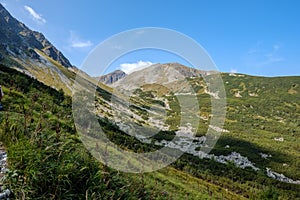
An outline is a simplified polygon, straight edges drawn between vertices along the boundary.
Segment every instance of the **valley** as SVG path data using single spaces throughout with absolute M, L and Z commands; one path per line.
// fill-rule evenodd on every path
M 16 20 L 0 3 L 0 84 L 3 88 L 4 96 L 1 100 L 4 109 L 0 111 L 1 172 L 0 177 L 1 192 L 9 190 L 13 194 L 10 199 L 202 199 L 300 199 L 300 144 L 300 76 L 271 77 L 253 76 L 245 74 L 198 70 L 179 63 L 157 63 L 128 74 L 120 70 L 114 71 L 99 77 L 92 77 L 75 66 L 40 33 L 31 30 L 24 24 Z M 148 164 L 152 157 L 148 156 L 142 163 L 138 156 L 132 160 L 120 153 L 112 157 L 116 150 L 110 147 L 132 154 L 150 154 L 163 148 L 167 151 L 160 154 L 161 159 L 156 162 L 173 161 L 168 165 L 153 171 L 156 166 Z M 110 163 L 129 166 L 128 173 L 112 167 Z M 179 152 L 178 159 L 173 160 L 172 155 Z M 82 118 L 76 118 L 76 114 L 80 114 Z

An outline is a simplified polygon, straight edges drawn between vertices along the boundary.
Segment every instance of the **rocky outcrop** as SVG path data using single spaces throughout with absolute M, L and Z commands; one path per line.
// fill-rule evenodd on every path
M 267 173 L 267 177 L 268 176 L 272 178 L 280 181 L 283 182 L 294 184 L 300 184 L 300 180 L 294 180 L 289 178 L 284 175 L 273 171 L 269 168 L 266 168 Z
M 97 79 L 101 82 L 105 84 L 109 84 L 109 85 L 114 83 L 119 80 L 124 78 L 127 74 L 121 70 L 116 70 L 106 75 L 101 76 Z

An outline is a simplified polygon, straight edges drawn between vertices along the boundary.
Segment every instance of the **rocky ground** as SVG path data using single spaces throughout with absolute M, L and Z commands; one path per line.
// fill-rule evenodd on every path
M 7 154 L 4 147 L 3 147 L 1 143 L 0 144 L 0 200 L 5 199 L 7 200 L 11 194 L 10 190 L 6 189 L 4 190 L 2 189 L 3 181 L 5 177 L 5 172 L 8 170 L 7 165 Z
M 7 158 L 7 154 L 3 146 L 0 143 L 0 184 L 2 187 L 2 180 L 4 176 L 5 172 L 7 169 L 7 164 L 6 162 Z

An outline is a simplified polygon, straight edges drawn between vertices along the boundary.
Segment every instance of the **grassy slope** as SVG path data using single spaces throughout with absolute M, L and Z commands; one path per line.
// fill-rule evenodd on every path
M 241 195 L 256 198 L 269 196 L 273 197 L 279 194 L 284 199 L 289 199 L 289 189 L 281 189 L 273 191 L 272 182 L 268 182 L 264 184 L 255 184 L 250 181 L 242 182 L 219 172 L 210 161 L 207 165 L 198 163 L 200 170 L 196 173 L 192 172 L 198 167 L 188 165 L 188 159 L 182 159 L 177 162 L 187 163 L 183 168 L 175 164 L 175 167 L 187 172 L 185 173 L 169 168 L 155 173 L 145 174 L 145 176 L 134 176 L 116 173 L 103 167 L 89 156 L 82 146 L 73 129 L 70 113 L 63 111 L 71 104 L 65 100 L 59 103 L 57 99 L 62 98 L 61 94 L 49 88 L 42 90 L 35 85 L 28 87 L 28 83 L 34 81 L 27 78 L 15 78 L 25 76 L 14 72 L 9 72 L 17 75 L 0 76 L 7 96 L 3 100 L 7 112 L 1 112 L 1 135 L 9 152 L 11 172 L 7 183 L 17 194 L 29 197 L 47 197 L 58 198 L 61 194 L 68 198 L 74 198 L 74 193 L 82 197 L 87 194 L 90 198 L 100 198 L 99 193 L 107 198 L 118 197 L 134 199 L 139 198 L 181 199 L 186 197 L 190 199 L 209 198 L 211 194 L 215 198 L 242 199 Z M 258 129 L 251 134 L 257 133 L 258 139 L 253 139 L 253 135 L 247 136 L 249 129 L 250 123 L 244 123 L 246 127 L 242 128 L 238 125 L 249 110 L 239 115 L 237 106 L 243 107 L 244 101 L 229 94 L 229 109 L 234 111 L 228 115 L 227 126 L 231 131 L 228 138 L 224 137 L 224 144 L 232 141 L 233 145 L 238 141 L 232 138 L 240 138 L 240 145 L 236 145 L 237 150 L 243 150 L 248 153 L 250 158 L 257 158 L 253 151 L 262 150 L 256 147 L 249 152 L 244 145 L 248 139 L 250 144 L 255 141 L 263 146 L 267 144 L 270 138 L 286 129 L 270 123 L 264 130 Z M 83 181 L 77 179 L 91 167 L 95 170 L 90 170 L 88 177 L 84 176 L 86 183 L 81 190 L 74 191 L 71 187 Z M 289 126 L 297 128 L 291 130 L 291 137 L 297 136 L 298 130 L 296 125 L 299 118 L 290 118 L 284 116 Z M 285 143 L 278 143 L 284 148 L 289 148 L 286 157 L 292 154 L 299 156 L 299 152 L 294 147 L 296 142 L 290 139 L 291 144 L 287 147 Z M 287 95 L 286 102 L 287 108 L 279 109 L 282 115 L 288 110 L 291 105 L 298 109 L 298 105 L 294 99 Z M 297 82 L 294 87 L 290 88 L 287 93 L 291 95 L 297 95 Z M 219 143 L 214 151 L 224 153 L 223 144 Z M 37 185 L 46 187 L 38 191 L 34 189 Z M 295 167 L 290 168 L 292 174 L 297 168 L 297 158 Z M 296 188 L 291 188 L 291 194 L 295 200 L 294 192 Z M 78 152 L 76 157 L 71 156 L 70 152 Z M 74 159 L 83 161 L 72 165 Z M 264 151 L 271 149 L 275 145 L 269 145 Z M 120 187 L 126 187 L 125 193 L 120 191 Z M 277 149 L 270 153 L 280 152 L 282 149 Z M 253 105 L 257 105 L 256 100 L 253 96 Z M 57 134 L 56 126 L 60 128 L 58 132 L 64 134 Z M 275 132 L 269 129 L 273 127 L 277 128 Z M 105 176 L 103 172 L 109 171 L 109 175 Z M 256 112 L 264 112 L 259 107 Z M 299 79 L 295 78 L 288 86 Z M 259 134 L 266 134 L 265 139 Z M 231 89 L 227 86 L 228 95 Z M 38 101 L 34 101 L 36 93 Z M 57 171 L 58 167 L 65 170 Z M 225 167 L 220 171 L 229 169 Z M 243 89 L 244 85 L 238 84 Z M 239 175 L 232 172 L 233 176 Z M 111 133 L 118 137 L 117 133 Z M 194 175 L 189 177 L 188 173 Z M 240 77 L 240 81 L 245 80 Z M 233 89 L 237 88 L 234 84 Z M 285 88 L 281 91 L 286 92 Z M 221 188 L 227 188 L 227 191 Z M 227 79 L 231 80 L 232 76 Z M 65 151 L 66 155 L 62 156 Z
M 228 154 L 233 151 L 236 151 L 247 157 L 259 167 L 264 168 L 269 167 L 276 171 L 294 179 L 300 180 L 300 160 L 299 145 L 297 141 L 300 137 L 300 77 L 277 77 L 273 78 L 257 77 L 242 75 L 233 76 L 228 74 L 222 74 L 223 79 L 227 95 L 227 112 L 225 128 L 231 132 L 223 134 L 212 153 L 219 154 Z M 200 110 L 199 116 L 209 119 L 210 109 L 210 96 L 203 93 L 204 89 L 202 85 L 206 83 L 200 78 L 188 79 L 198 95 Z M 172 97 L 168 97 L 172 111 L 168 111 L 168 117 L 166 123 L 170 125 L 175 131 L 180 121 L 180 109 L 176 100 Z M 151 95 L 159 93 L 160 89 L 154 85 L 147 85 L 147 92 L 140 92 L 140 97 L 144 101 L 151 90 L 156 90 Z M 200 118 L 199 123 L 198 135 L 205 135 L 209 122 Z M 269 154 L 273 156 L 264 160 L 258 153 Z M 285 140 L 283 142 L 275 141 L 274 138 L 282 138 Z M 232 148 L 225 149 L 227 144 Z M 236 97 L 238 93 L 241 97 Z M 149 107 L 151 105 L 145 104 Z
M 300 77 L 283 77 L 269 78 L 245 76 L 246 77 L 232 77 L 223 75 L 224 82 L 228 82 L 226 85 L 228 104 L 227 120 L 225 127 L 232 132 L 224 134 L 224 138 L 232 138 L 232 141 L 228 140 L 236 149 L 242 151 L 245 155 L 249 157 L 259 166 L 270 167 L 276 171 L 299 180 L 300 176 L 299 168 L 300 166 L 300 147 L 297 141 L 300 137 Z M 272 157 L 265 160 L 256 155 L 261 152 L 272 155 Z M 240 90 L 241 98 L 236 98 L 234 95 L 236 89 Z M 252 148 L 247 145 L 243 145 L 237 142 L 239 139 L 245 143 L 250 143 Z M 281 137 L 285 140 L 281 143 L 273 139 Z M 224 153 L 224 143 L 218 147 L 223 146 L 222 152 Z M 288 167 L 283 167 L 284 163 L 288 164 Z M 221 140 L 219 144 L 225 141 Z
M 209 184 L 212 192 L 223 190 L 218 187 L 197 179 L 171 168 L 154 173 L 147 174 L 143 177 L 119 173 L 105 167 L 92 158 L 80 142 L 74 128 L 71 114 L 70 99 L 62 94 L 14 70 L 1 66 L 0 68 L 1 74 L 0 83 L 3 87 L 5 95 L 3 99 L 4 111 L 0 111 L 0 137 L 8 152 L 10 170 L 4 183 L 8 187 L 15 193 L 17 199 L 83 199 L 87 197 L 91 199 L 136 199 L 140 198 L 153 199 L 181 199 L 188 195 L 191 199 L 208 198 L 210 193 L 204 186 Z M 224 197 L 239 197 L 229 192 Z
M 13 191 L 17 199 L 82 199 L 86 198 L 93 199 L 107 199 L 119 197 L 124 198 L 138 199 L 142 195 L 146 196 L 149 194 L 143 194 L 144 190 L 141 186 L 140 182 L 131 183 L 125 176 L 103 166 L 94 159 L 84 148 L 77 136 L 72 119 L 70 98 L 55 90 L 44 85 L 39 82 L 11 69 L 0 66 L 1 74 L 0 83 L 3 87 L 5 95 L 2 101 L 5 110 L 0 112 L 0 137 L 7 150 L 9 159 L 8 160 L 10 170 L 4 183 L 8 187 Z M 120 190 L 123 186 L 124 190 Z
M 214 164 L 210 162 L 205 164 L 201 163 L 197 166 L 189 163 L 197 163 L 197 159 L 180 159 L 188 169 L 190 167 L 188 171 L 191 175 L 203 177 L 207 170 L 212 177 L 213 182 L 250 198 L 268 198 L 264 194 L 269 193 L 270 198 L 274 198 L 277 194 L 281 199 L 300 198 L 299 190 L 299 186 L 280 182 L 266 177 L 263 173 L 267 166 L 275 171 L 283 174 L 295 180 L 299 180 L 300 155 L 298 142 L 300 131 L 300 108 L 299 104 L 300 96 L 300 77 L 278 77 L 274 78 L 256 77 L 241 75 L 234 76 L 227 74 L 222 74 L 227 95 L 227 114 L 225 128 L 231 132 L 222 135 L 212 152 L 217 155 L 227 155 L 234 151 L 238 152 L 245 156 L 263 170 L 262 172 L 255 172 L 246 170 L 242 171 L 230 166 L 224 166 L 213 168 Z M 210 110 L 210 96 L 203 93 L 204 90 L 200 83 L 204 81 L 200 78 L 188 79 L 198 94 L 200 109 L 200 115 L 209 118 Z M 180 120 L 178 102 L 171 97 L 167 97 L 172 110 L 168 114 L 168 118 L 167 123 L 175 130 Z M 138 91 L 139 95 L 143 100 L 136 100 L 140 105 L 144 100 L 148 100 L 145 105 L 149 107 L 152 102 L 146 97 L 160 93 L 159 88 L 154 85 L 147 85 L 146 92 Z M 199 135 L 205 135 L 209 121 L 200 119 Z M 266 159 L 262 158 L 259 153 L 269 154 L 273 156 Z M 184 167 L 177 163 L 173 166 L 184 171 Z M 284 137 L 284 142 L 275 141 L 274 138 L 279 138 Z M 227 144 L 231 148 L 225 148 Z M 278 189 L 273 190 L 273 186 Z M 152 90 L 156 91 L 151 93 Z
M 270 78 L 239 75 L 234 76 L 227 74 L 222 74 L 227 96 L 227 112 L 225 128 L 231 132 L 223 134 L 212 153 L 226 155 L 233 151 L 236 151 L 247 157 L 258 166 L 263 168 L 269 167 L 276 171 L 294 179 L 300 180 L 300 173 L 299 169 L 300 165 L 300 147 L 297 141 L 300 137 L 300 77 L 280 77 Z M 208 108 L 210 107 L 210 97 L 200 93 L 204 90 L 196 84 L 202 82 L 202 78 L 189 80 L 199 94 L 200 115 L 207 116 L 210 112 Z M 199 135 L 204 134 L 207 129 L 207 122 L 200 120 Z M 272 154 L 272 158 L 264 159 L 258 153 Z M 282 138 L 285 140 L 283 142 L 275 141 L 274 138 Z M 232 148 L 225 149 L 227 144 Z M 238 92 L 242 96 L 236 97 Z M 283 167 L 284 163 L 289 166 Z

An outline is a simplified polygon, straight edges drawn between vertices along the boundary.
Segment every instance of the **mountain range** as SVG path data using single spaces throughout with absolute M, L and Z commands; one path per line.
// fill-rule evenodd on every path
M 8 150 L 8 159 L 13 172 L 8 175 L 7 183 L 18 193 L 37 199 L 44 195 L 59 199 L 57 189 L 52 189 L 56 185 L 62 186 L 61 195 L 73 192 L 68 198 L 72 198 L 80 191 L 81 198 L 86 197 L 97 199 L 93 194 L 98 190 L 105 194 L 111 198 L 137 199 L 184 199 L 300 199 L 299 143 L 300 131 L 300 76 L 267 78 L 235 73 L 221 73 L 204 71 L 188 67 L 178 63 L 158 63 L 129 74 L 119 70 L 94 78 L 72 65 L 70 61 L 39 32 L 33 31 L 17 20 L 0 4 L 0 82 L 3 86 L 5 95 L 4 100 L 5 112 L 0 112 L 0 135 Z M 139 176 L 129 176 L 104 166 L 99 166 L 90 154 L 86 153 L 75 127 L 71 109 L 71 96 L 79 90 L 83 96 L 89 91 L 84 90 L 86 85 L 96 90 L 93 100 L 94 107 L 91 111 L 97 118 L 107 136 L 121 148 L 136 152 L 153 151 L 163 147 L 168 147 L 185 152 L 182 157 L 167 168 L 154 173 L 146 173 Z M 217 116 L 213 111 L 213 100 L 221 98 L 226 95 L 226 116 L 223 128 L 209 123 Z M 209 129 L 221 135 L 211 152 L 204 152 L 201 150 L 209 147 L 205 143 L 211 139 L 206 134 Z M 207 80 L 213 79 L 216 74 L 223 79 L 224 92 L 211 90 Z M 86 148 L 92 152 L 99 148 L 98 144 L 91 143 Z M 69 182 L 73 184 L 79 182 L 87 185 L 73 189 L 74 185 L 68 185 Z M 90 186 L 94 179 L 101 182 L 101 187 Z M 127 188 L 126 198 L 119 188 Z M 40 184 L 45 188 L 41 191 L 35 190 Z M 84 102 L 79 102 L 78 107 L 84 106 Z M 34 161 L 39 164 L 26 166 Z M 84 128 L 91 126 L 83 123 Z M 38 156 L 34 156 L 34 152 L 39 152 Z M 25 148 L 33 151 L 28 153 Z M 48 167 L 54 171 L 47 171 Z M 134 186 L 139 193 L 135 193 Z

